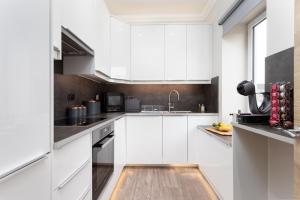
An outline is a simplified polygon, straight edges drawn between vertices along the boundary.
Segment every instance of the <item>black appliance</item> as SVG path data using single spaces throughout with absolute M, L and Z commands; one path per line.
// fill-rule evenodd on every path
M 104 101 L 103 99 L 104 105 L 104 110 L 107 112 L 124 112 L 124 94 L 120 93 L 113 92 L 109 92 L 104 95 Z
M 243 124 L 268 124 L 268 123 L 270 116 L 271 105 L 270 94 L 269 92 L 260 93 L 256 93 L 255 89 L 255 85 L 250 81 L 242 81 L 242 82 L 238 84 L 237 89 L 238 93 L 244 96 L 248 96 L 249 100 L 249 104 L 250 112 L 252 113 L 239 113 L 237 116 L 237 122 Z M 262 104 L 258 107 L 257 102 L 256 95 L 259 94 L 263 95 L 263 100 Z
M 93 131 L 92 136 L 92 178 L 92 199 L 94 200 L 98 199 L 98 198 L 108 181 L 112 174 L 114 170 L 114 127 L 112 123 Z
M 127 97 L 125 101 L 125 112 L 132 113 L 136 113 L 141 111 L 141 101 L 138 99 L 134 97 Z

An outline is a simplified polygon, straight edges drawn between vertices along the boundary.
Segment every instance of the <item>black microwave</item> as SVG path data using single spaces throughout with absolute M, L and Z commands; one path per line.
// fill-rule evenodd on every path
M 125 108 L 124 99 L 124 94 L 115 92 L 107 92 L 109 93 L 105 93 L 103 103 L 104 101 L 104 110 L 107 112 L 124 112 Z

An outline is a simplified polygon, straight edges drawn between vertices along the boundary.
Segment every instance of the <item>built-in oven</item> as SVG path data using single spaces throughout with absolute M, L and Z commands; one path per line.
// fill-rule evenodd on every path
M 92 153 L 92 174 L 93 194 L 93 200 L 96 200 L 99 196 L 112 174 L 114 169 L 114 127 L 112 123 L 93 131 L 92 142 L 93 140 Z

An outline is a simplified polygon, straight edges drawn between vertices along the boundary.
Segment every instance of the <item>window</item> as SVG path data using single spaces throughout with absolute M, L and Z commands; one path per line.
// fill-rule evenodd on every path
M 264 13 L 258 17 L 249 24 L 249 75 L 249 79 L 253 81 L 256 87 L 256 91 L 259 92 L 264 92 L 265 90 L 265 58 L 267 54 L 267 21 L 265 13 Z

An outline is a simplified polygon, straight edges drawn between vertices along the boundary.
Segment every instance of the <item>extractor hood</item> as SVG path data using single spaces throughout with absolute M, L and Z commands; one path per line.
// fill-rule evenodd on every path
M 64 27 L 62 27 L 62 55 L 65 56 L 94 56 L 94 52 L 92 48 L 91 48 L 79 38 L 72 32 L 68 29 Z

